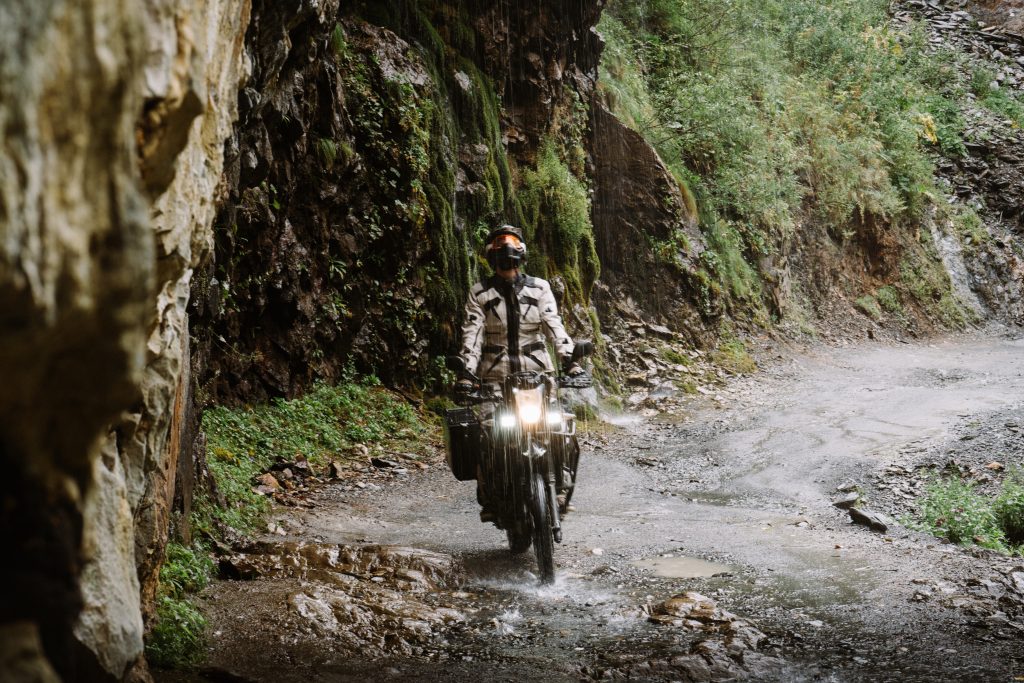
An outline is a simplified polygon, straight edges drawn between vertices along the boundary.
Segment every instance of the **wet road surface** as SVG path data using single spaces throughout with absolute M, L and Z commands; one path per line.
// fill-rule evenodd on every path
M 902 345 L 828 349 L 782 361 L 760 374 L 735 381 L 726 404 L 645 420 L 622 418 L 618 429 L 586 438 L 573 512 L 563 523 L 565 542 L 555 550 L 560 579 L 552 588 L 535 585 L 532 554 L 509 558 L 501 531 L 478 522 L 473 482 L 457 482 L 441 465 L 378 491 L 323 490 L 314 509 L 286 516 L 289 537 L 329 544 L 396 544 L 442 553 L 461 565 L 458 590 L 447 590 L 447 603 L 463 611 L 465 620 L 422 648 L 388 657 L 332 656 L 331 648 L 281 634 L 260 651 L 243 655 L 223 614 L 248 598 L 222 594 L 211 666 L 249 680 L 578 680 L 582 679 L 641 680 L 1017 680 L 1024 675 L 1024 635 L 993 631 L 960 609 L 915 599 L 916 588 L 927 582 L 957 586 L 1015 563 L 1013 559 L 966 551 L 896 525 L 883 534 L 850 523 L 848 515 L 830 504 L 840 484 L 856 483 L 872 505 L 871 477 L 916 452 L 951 438 L 954 426 L 1020 407 L 1024 396 L 1024 340 L 959 339 L 925 346 Z M 650 620 L 659 602 L 692 590 L 753 625 L 764 638 L 748 649 L 695 623 L 671 625 Z M 259 599 L 259 588 L 248 588 L 251 599 Z

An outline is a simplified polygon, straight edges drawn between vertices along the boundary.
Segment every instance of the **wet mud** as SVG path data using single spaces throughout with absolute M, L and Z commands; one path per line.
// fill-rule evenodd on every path
M 510 557 L 500 531 L 479 523 L 472 482 L 456 482 L 441 466 L 417 471 L 378 491 L 330 485 L 310 494 L 311 508 L 282 511 L 276 521 L 287 532 L 225 559 L 225 576 L 235 570 L 237 579 L 220 582 L 203 597 L 214 630 L 204 672 L 164 675 L 164 680 L 653 680 L 879 681 L 1010 680 L 1024 675 L 1024 638 L 1014 606 L 1024 577 L 1020 559 L 953 546 L 899 524 L 918 490 L 913 473 L 952 456 L 965 467 L 981 467 L 999 455 L 1021 464 L 1020 434 L 1004 425 L 1016 423 L 1024 396 L 1024 340 L 1007 337 L 958 339 L 926 346 L 877 345 L 786 354 L 757 375 L 733 381 L 727 404 L 691 404 L 683 411 L 634 421 L 586 437 L 574 512 L 564 520 L 565 542 L 556 548 L 559 578 L 554 586 L 538 586 L 532 554 Z M 892 523 L 883 533 L 855 523 L 832 502 L 851 484 L 865 497 L 861 507 L 887 515 Z

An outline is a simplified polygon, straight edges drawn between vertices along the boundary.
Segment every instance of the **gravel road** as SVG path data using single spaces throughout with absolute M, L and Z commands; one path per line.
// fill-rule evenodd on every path
M 553 588 L 535 585 L 532 555 L 509 558 L 502 532 L 478 522 L 473 483 L 456 482 L 442 465 L 398 476 L 381 490 L 328 487 L 318 493 L 313 508 L 277 516 L 288 539 L 321 546 L 383 544 L 422 549 L 451 560 L 451 569 L 414 597 L 429 615 L 418 620 L 394 604 L 368 607 L 362 642 L 329 632 L 342 616 L 314 619 L 294 598 L 316 582 L 307 573 L 219 583 L 205 596 L 214 634 L 205 678 L 241 680 L 715 680 L 844 681 L 1019 680 L 1024 674 L 1024 629 L 1012 607 L 1023 595 L 1003 588 L 1024 561 L 946 544 L 893 522 L 884 533 L 851 523 L 848 513 L 831 505 L 838 489 L 857 487 L 866 509 L 899 518 L 913 509 L 885 473 L 913 470 L 925 456 L 970 450 L 964 433 L 983 432 L 973 459 L 1022 465 L 1019 430 L 991 436 L 1020 417 L 1024 392 L 1024 339 L 966 337 L 924 345 L 869 345 L 815 350 L 775 360 L 765 371 L 732 382 L 726 406 L 692 404 L 686 413 L 614 420 L 616 427 L 586 436 L 574 512 L 564 522 L 565 542 L 555 549 L 560 578 Z M 414 592 L 390 570 L 376 579 L 398 603 Z M 345 611 L 324 597 L 326 610 Z M 163 680 L 185 680 L 189 676 L 165 674 Z

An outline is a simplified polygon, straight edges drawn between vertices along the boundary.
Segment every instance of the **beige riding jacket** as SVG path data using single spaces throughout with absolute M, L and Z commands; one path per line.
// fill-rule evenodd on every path
M 520 275 L 512 282 L 494 275 L 472 287 L 465 310 L 465 320 L 462 330 L 463 340 L 461 354 L 467 369 L 486 381 L 495 382 L 514 372 L 525 371 L 551 371 L 555 369 L 544 340 L 552 342 L 560 361 L 570 357 L 575 345 L 564 329 L 550 285 L 544 279 Z

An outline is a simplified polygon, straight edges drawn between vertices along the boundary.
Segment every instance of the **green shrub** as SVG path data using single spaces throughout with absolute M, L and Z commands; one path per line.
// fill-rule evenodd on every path
M 990 94 L 993 89 L 992 85 L 995 81 L 997 75 L 989 67 L 982 65 L 976 65 L 972 70 L 969 86 L 972 93 L 979 98 L 983 98 Z
M 990 501 L 975 491 L 973 485 L 956 476 L 943 479 L 937 479 L 929 483 L 919 505 L 921 528 L 952 542 L 962 544 L 975 544 L 992 549 L 1006 550 L 1005 535 L 997 520 Z
M 900 31 L 891 28 L 886 0 L 794 0 L 735 0 L 725 5 L 711 0 L 611 0 L 598 26 L 607 43 L 600 67 L 599 90 L 614 113 L 653 144 L 676 178 L 694 191 L 701 214 L 701 227 L 713 252 L 702 265 L 714 284 L 732 305 L 732 313 L 759 308 L 762 296 L 757 260 L 788 241 L 809 213 L 839 241 L 854 236 L 849 224 L 869 216 L 887 221 L 892 231 L 917 224 L 936 192 L 930 147 L 952 157 L 965 153 L 961 55 L 929 48 L 926 31 L 917 24 Z M 953 298 L 938 306 L 950 325 L 963 325 Z M 993 99 L 1006 93 L 985 91 Z
M 1019 469 L 1013 472 L 1004 480 L 1001 491 L 993 503 L 993 511 L 996 519 L 1008 542 L 1016 546 L 1024 546 L 1024 472 Z
M 202 649 L 205 643 L 206 620 L 188 597 L 207 587 L 214 568 L 213 562 L 205 548 L 198 546 L 190 548 L 174 541 L 167 544 L 165 561 L 160 570 L 155 621 L 146 641 L 146 654 L 151 664 L 164 668 L 178 668 L 195 664 L 203 658 Z
M 903 309 L 898 290 L 891 286 L 885 286 L 878 289 L 875 294 L 875 298 L 882 309 L 891 314 L 900 315 L 903 313 Z
M 205 547 L 200 546 L 190 547 L 171 541 L 166 548 L 166 557 L 159 574 L 159 590 L 168 595 L 178 597 L 191 593 L 197 593 L 208 585 L 214 569 L 214 563 Z
M 205 632 L 207 621 L 195 606 L 186 599 L 165 595 L 158 598 L 155 622 L 146 642 L 146 657 L 151 664 L 163 668 L 179 668 L 194 665 L 201 661 L 206 640 Z

